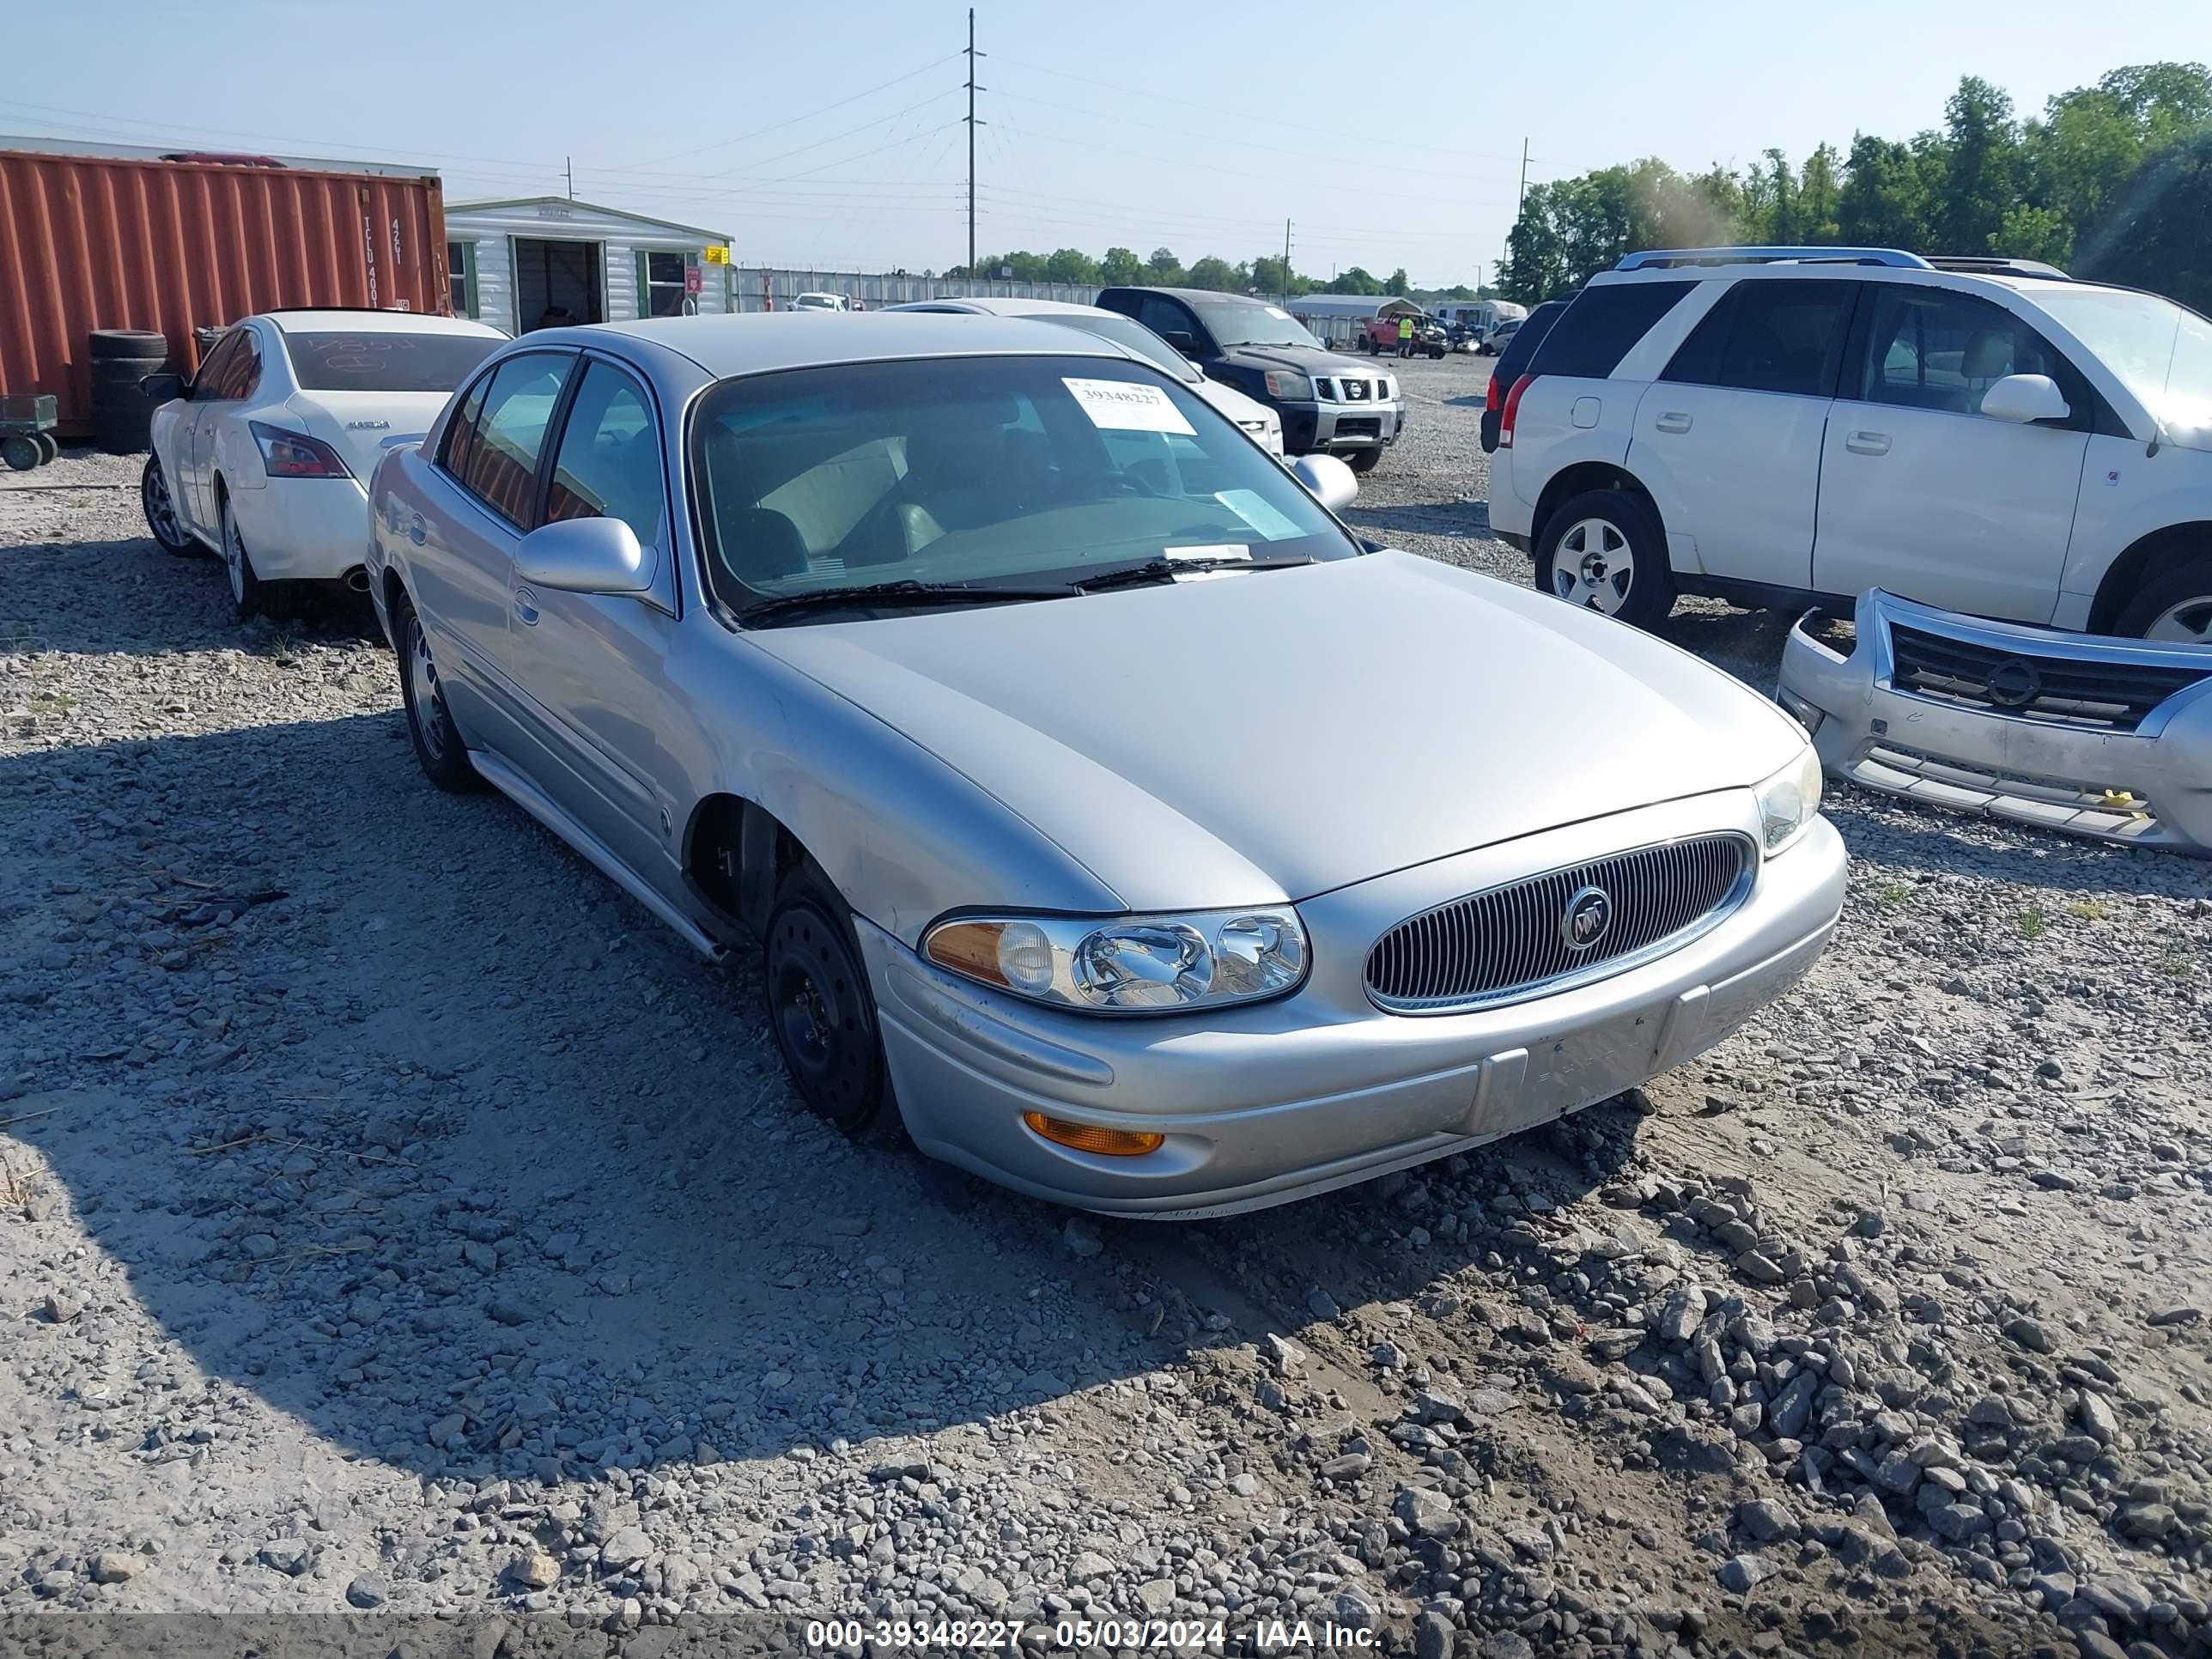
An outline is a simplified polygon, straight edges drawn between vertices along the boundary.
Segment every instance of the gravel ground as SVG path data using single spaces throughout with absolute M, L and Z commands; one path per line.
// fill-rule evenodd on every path
M 1200 1616 L 1246 1651 L 1273 1618 L 1365 1626 L 1416 1654 L 2207 1653 L 2212 1553 L 2205 1310 L 2212 1307 L 2212 1081 L 2205 866 L 1925 813 L 1850 793 L 1831 804 L 1857 868 L 1837 944 L 1802 988 L 1702 1060 L 1546 1132 L 1281 1211 L 1185 1226 L 1092 1222 L 975 1185 L 908 1155 L 854 1150 L 797 1109 L 757 1015 L 750 969 L 714 971 L 499 798 L 443 797 L 416 775 L 387 653 L 359 611 L 240 628 L 214 562 L 165 557 L 143 532 L 131 463 L 78 453 L 0 489 L 0 1637 L 52 1610 L 270 1616 L 380 1607 L 386 1618 L 316 1638 L 471 1655 L 755 1649 L 810 1616 L 1020 1619 L 1036 1650 L 1064 1617 Z M 1486 362 L 1406 368 L 1415 422 L 1351 515 L 1379 537 L 1512 580 L 1527 562 L 1488 537 L 1476 428 Z M 1674 620 L 1677 640 L 1766 687 L 1784 621 L 1711 605 Z

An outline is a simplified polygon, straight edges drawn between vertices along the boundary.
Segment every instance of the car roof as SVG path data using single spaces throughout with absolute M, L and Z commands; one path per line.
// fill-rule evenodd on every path
M 1043 314 L 1088 314 L 1120 317 L 1121 313 L 1107 312 L 1098 307 L 1060 301 L 1007 296 L 951 296 L 946 298 L 906 302 L 884 309 L 894 311 L 960 311 L 967 313 L 1012 317 Z
M 2029 295 L 2087 289 L 2127 290 L 2089 281 L 2022 273 L 1917 266 L 1879 266 L 1844 260 L 1777 260 L 1762 262 L 1670 266 L 1655 265 L 1625 270 L 1609 269 L 1593 275 L 1586 286 L 1612 286 L 1648 282 L 1801 280 L 1854 281 L 1926 286 L 1953 289 L 2003 289 Z
M 503 331 L 477 321 L 430 313 L 364 308 L 287 308 L 255 313 L 284 332 L 337 331 L 360 333 L 377 332 L 438 333 L 505 339 Z
M 1188 302 L 1231 304 L 1267 307 L 1273 306 L 1273 301 L 1256 297 L 1217 290 L 1138 285 L 1115 285 L 1105 291 L 1143 292 L 1166 295 Z
M 1091 356 L 1127 362 L 1141 361 L 1101 335 L 1025 319 L 978 313 L 922 313 L 887 309 L 865 312 L 784 312 L 655 319 L 535 331 L 523 337 L 534 345 L 588 345 L 613 338 L 635 340 L 677 353 L 717 378 L 791 368 L 898 359 L 1008 355 Z

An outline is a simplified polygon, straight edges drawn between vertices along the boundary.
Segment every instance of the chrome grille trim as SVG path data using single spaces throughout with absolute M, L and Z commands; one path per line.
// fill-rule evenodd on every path
M 1370 1000 L 1387 1012 L 1411 1014 L 1453 1014 L 1562 991 L 1631 969 L 1682 947 L 1726 920 L 1750 895 L 1759 866 L 1759 849 L 1748 836 L 1729 830 L 1660 842 L 1528 876 L 1447 902 L 1398 923 L 1376 940 L 1367 956 L 1364 977 Z M 1581 953 L 1568 949 L 1560 933 L 1569 898 L 1586 884 L 1604 889 L 1613 907 L 1610 925 L 1597 943 Z

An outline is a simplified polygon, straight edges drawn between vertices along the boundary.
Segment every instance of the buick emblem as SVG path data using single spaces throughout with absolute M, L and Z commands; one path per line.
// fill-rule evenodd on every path
M 1991 702 L 2005 708 L 2023 708 L 2034 701 L 2042 689 L 2040 673 L 2033 663 L 2018 657 L 2003 659 L 1990 667 L 1984 677 L 1984 690 Z
M 1587 951 L 1600 942 L 1610 928 L 1611 902 L 1608 893 L 1595 885 L 1583 885 L 1570 897 L 1562 915 L 1559 930 L 1563 944 L 1573 953 Z

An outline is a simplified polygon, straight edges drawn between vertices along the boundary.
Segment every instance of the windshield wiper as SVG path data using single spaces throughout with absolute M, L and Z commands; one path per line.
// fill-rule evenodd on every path
M 1140 564 L 1115 568 L 1074 581 L 1071 586 L 1084 592 L 1159 580 L 1169 580 L 1185 574 L 1213 570 L 1250 570 L 1288 568 L 1317 562 L 1308 557 L 1257 559 L 1216 556 L 1182 559 L 1155 558 Z
M 765 617 L 794 614 L 804 611 L 846 607 L 895 607 L 988 604 L 1063 599 L 1076 592 L 1072 586 L 1017 587 L 902 580 L 779 595 L 756 603 L 737 612 L 740 622 L 750 623 Z

